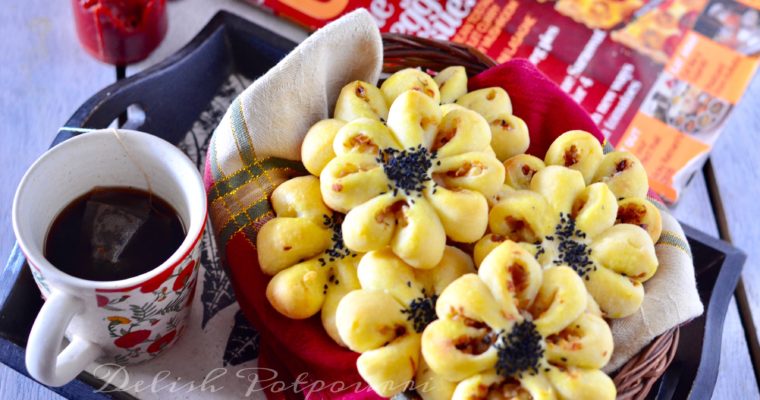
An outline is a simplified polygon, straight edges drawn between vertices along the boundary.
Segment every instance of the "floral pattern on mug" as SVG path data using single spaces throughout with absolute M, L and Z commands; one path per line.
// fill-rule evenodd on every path
M 112 356 L 114 361 L 121 364 L 138 362 L 150 359 L 158 355 L 175 341 L 179 331 L 185 326 L 185 317 L 189 310 L 197 281 L 198 260 L 198 250 L 192 252 L 188 262 L 168 268 L 160 274 L 140 284 L 124 289 L 109 291 L 98 291 L 95 296 L 98 308 L 108 312 L 103 318 L 109 335 L 113 340 L 114 345 L 121 350 Z

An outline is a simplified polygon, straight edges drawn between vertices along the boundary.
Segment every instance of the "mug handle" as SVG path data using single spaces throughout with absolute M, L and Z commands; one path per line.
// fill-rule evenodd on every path
M 62 386 L 71 381 L 102 353 L 101 348 L 97 345 L 74 334 L 69 344 L 61 352 L 61 347 L 65 332 L 73 316 L 85 310 L 82 300 L 76 297 L 54 289 L 43 305 L 32 327 L 27 345 L 25 361 L 27 369 L 32 377 L 44 384 L 50 386 Z

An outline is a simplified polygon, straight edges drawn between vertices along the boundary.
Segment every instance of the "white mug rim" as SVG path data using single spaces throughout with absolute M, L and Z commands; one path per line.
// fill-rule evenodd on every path
M 18 245 L 27 259 L 27 263 L 41 269 L 45 276 L 46 280 L 79 288 L 101 291 L 116 291 L 136 287 L 161 274 L 168 268 L 175 267 L 185 260 L 201 238 L 207 219 L 208 208 L 204 184 L 201 175 L 191 160 L 174 145 L 155 135 L 135 130 L 109 128 L 83 133 L 68 139 L 49 149 L 33 162 L 22 178 L 15 192 L 12 208 L 12 224 Z M 181 244 L 166 261 L 146 272 L 126 279 L 107 281 L 88 280 L 65 273 L 50 263 L 44 255 L 38 252 L 31 251 L 20 232 L 18 212 L 21 192 L 28 186 L 30 178 L 35 171 L 53 154 L 64 151 L 80 142 L 96 136 L 114 135 L 114 129 L 120 134 L 124 134 L 140 140 L 152 141 L 151 145 L 164 147 L 170 152 L 178 153 L 179 162 L 183 164 L 180 168 L 188 168 L 195 173 L 189 178 L 194 183 L 192 188 L 185 188 L 191 196 L 196 189 L 203 198 L 201 211 L 190 209 L 190 215 L 202 214 L 202 218 L 194 221 L 190 218 L 185 236 Z M 164 164 L 168 168 L 179 168 L 173 164 Z

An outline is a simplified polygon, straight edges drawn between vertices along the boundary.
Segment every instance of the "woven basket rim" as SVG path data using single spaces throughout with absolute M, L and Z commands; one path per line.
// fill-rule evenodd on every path
M 473 47 L 463 44 L 417 37 L 409 35 L 390 33 L 382 33 L 384 50 L 383 71 L 389 73 L 411 67 L 420 67 L 426 70 L 439 71 L 446 67 L 456 65 L 464 66 L 469 76 L 473 76 L 497 64 L 494 60 Z M 643 400 L 671 363 L 675 355 L 679 340 L 679 327 L 675 327 L 660 335 L 611 375 L 617 389 L 617 400 Z

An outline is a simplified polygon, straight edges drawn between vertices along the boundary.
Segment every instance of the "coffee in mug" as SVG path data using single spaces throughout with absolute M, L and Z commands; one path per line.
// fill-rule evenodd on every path
M 99 281 L 121 280 L 147 272 L 163 263 L 177 250 L 185 237 L 185 230 L 175 209 L 159 196 L 146 190 L 127 187 L 97 187 L 67 205 L 57 216 L 48 232 L 45 245 L 45 258 L 63 272 L 83 279 Z

